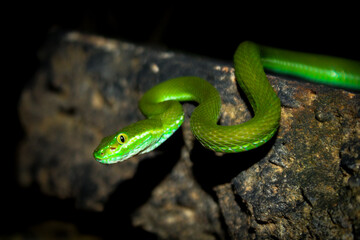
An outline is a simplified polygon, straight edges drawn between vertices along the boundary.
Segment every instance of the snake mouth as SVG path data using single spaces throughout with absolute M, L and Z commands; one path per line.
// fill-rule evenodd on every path
M 129 154 L 127 154 L 121 155 L 121 156 L 105 158 L 102 159 L 102 158 L 95 157 L 95 158 L 99 163 L 108 165 L 110 164 L 114 164 L 120 162 L 122 162 L 128 159 L 134 155 L 136 154 L 127 153 Z
M 96 159 L 99 163 L 108 165 L 110 164 L 112 164 L 126 160 L 122 158 L 124 157 L 112 157 L 114 158 L 110 158 L 102 159 L 96 158 Z

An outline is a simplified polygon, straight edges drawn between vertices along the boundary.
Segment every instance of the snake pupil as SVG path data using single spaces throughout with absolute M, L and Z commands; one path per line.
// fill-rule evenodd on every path
M 123 144 L 125 141 L 125 140 L 124 136 L 121 135 L 120 138 L 120 140 Z

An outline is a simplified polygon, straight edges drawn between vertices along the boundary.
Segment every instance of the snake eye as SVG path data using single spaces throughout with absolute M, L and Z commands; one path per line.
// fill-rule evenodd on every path
M 125 134 L 124 133 L 120 133 L 117 137 L 117 139 L 118 143 L 122 145 L 123 144 L 127 142 L 128 136 Z

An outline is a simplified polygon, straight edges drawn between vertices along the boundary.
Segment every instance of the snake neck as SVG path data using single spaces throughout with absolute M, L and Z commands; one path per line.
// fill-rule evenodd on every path
M 176 130 L 180 127 L 184 120 L 184 115 L 181 104 L 175 101 L 166 101 L 155 104 L 151 103 L 150 106 L 146 106 L 149 108 L 154 108 L 154 112 L 159 112 L 159 109 L 163 111 L 161 113 L 153 114 L 147 116 L 149 120 L 158 122 L 161 127 L 154 129 L 153 134 L 154 140 L 152 144 L 144 151 L 141 153 L 145 153 L 151 151 L 156 148 L 169 138 Z M 143 108 L 147 108 L 144 105 Z
M 146 117 L 153 120 L 156 119 L 161 122 L 162 128 L 157 130 L 158 132 L 158 139 L 155 144 L 147 149 L 146 152 L 153 150 L 167 139 L 180 127 L 184 120 L 184 114 L 180 102 L 185 101 L 196 101 L 199 105 L 196 109 L 202 109 L 202 116 L 199 117 L 204 121 L 211 121 L 212 125 L 216 125 L 220 114 L 221 100 L 217 90 L 209 83 L 203 79 L 196 77 L 179 77 L 160 83 L 145 93 L 139 103 L 139 108 Z M 195 113 L 195 119 L 197 118 Z

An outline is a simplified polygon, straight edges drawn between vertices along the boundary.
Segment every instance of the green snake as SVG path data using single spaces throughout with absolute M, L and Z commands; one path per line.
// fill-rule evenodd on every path
M 180 127 L 184 120 L 184 113 L 180 101 L 194 101 L 199 104 L 192 113 L 190 120 L 191 129 L 193 133 L 203 146 L 214 151 L 229 153 L 246 151 L 257 147 L 268 141 L 275 133 L 279 125 L 281 108 L 280 100 L 272 88 L 264 72 L 264 68 L 278 73 L 289 74 L 316 82 L 349 89 L 360 90 L 360 62 L 334 57 L 282 50 L 260 45 L 250 42 L 243 42 L 238 47 L 234 55 L 234 61 L 235 75 L 238 83 L 246 95 L 253 109 L 254 115 L 252 119 L 239 125 L 223 126 L 217 124 L 220 114 L 221 100 L 218 92 L 211 84 L 201 78 L 192 76 L 180 77 L 168 80 L 157 85 L 145 93 L 139 103 L 139 108 L 147 118 L 134 123 L 103 139 L 93 153 L 95 159 L 101 163 L 110 164 L 123 161 L 135 155 L 146 153 L 153 150 L 166 140 Z

